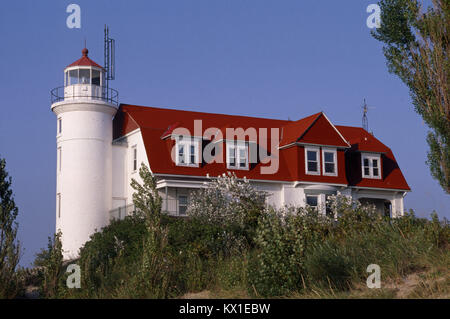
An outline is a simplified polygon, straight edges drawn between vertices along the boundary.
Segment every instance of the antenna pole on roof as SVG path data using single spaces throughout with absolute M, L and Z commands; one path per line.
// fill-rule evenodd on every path
M 366 102 L 366 100 L 364 97 L 364 102 L 362 107 L 363 109 L 362 126 L 367 132 L 368 130 L 368 119 L 367 115 L 368 109 Z
M 369 131 L 368 116 L 367 116 L 369 108 L 370 109 L 374 109 L 375 107 L 368 106 L 366 102 L 366 100 L 364 97 L 362 109 L 363 109 L 362 123 L 362 126 L 368 133 Z M 372 134 L 373 134 L 373 132 L 369 132 Z
M 109 81 L 115 79 L 115 40 L 109 37 L 109 27 L 105 24 L 104 35 L 104 58 L 105 78 L 106 94 L 108 99 L 109 89 Z

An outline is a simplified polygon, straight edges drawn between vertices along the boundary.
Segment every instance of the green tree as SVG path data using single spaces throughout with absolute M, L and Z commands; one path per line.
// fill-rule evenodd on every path
M 396 74 L 409 88 L 415 110 L 423 119 L 430 129 L 427 139 L 430 148 L 427 157 L 427 161 L 431 174 L 440 184 L 446 193 L 450 193 L 450 106 L 448 73 L 450 68 L 448 58 L 449 54 L 450 0 L 432 0 L 433 5 L 424 12 L 417 0 L 383 0 L 379 2 L 381 10 L 381 27 L 372 32 L 374 38 L 384 43 L 383 51 L 386 58 L 389 72 Z
M 58 298 L 60 287 L 64 287 L 61 283 L 63 271 L 63 259 L 61 237 L 63 233 L 59 232 L 54 235 L 53 241 L 51 237 L 48 238 L 48 246 L 47 250 L 41 249 L 40 253 L 36 254 L 36 258 L 33 264 L 37 267 L 41 267 L 42 273 L 42 279 L 40 287 L 40 292 L 43 297 L 50 298 Z
M 5 167 L 6 167 L 6 160 L 0 158 L 0 298 L 10 298 L 15 297 L 18 291 L 16 276 L 16 268 L 19 262 L 20 254 L 20 244 L 17 240 L 17 233 L 18 225 L 16 221 L 15 221 L 18 214 L 18 209 L 15 203 L 11 187 L 11 177 L 9 177 Z
M 144 292 L 143 297 L 158 298 L 163 298 L 167 297 L 169 282 L 170 284 L 170 272 L 172 259 L 170 253 L 168 243 L 168 228 L 161 225 L 161 214 L 162 200 L 156 188 L 156 180 L 146 165 L 142 164 L 139 171 L 139 175 L 142 180 L 142 184 L 132 178 L 131 186 L 135 191 L 133 194 L 133 200 L 137 216 L 143 217 L 147 231 L 143 240 L 143 250 L 142 257 L 138 271 L 138 276 L 133 279 L 138 281 L 133 283 L 138 291 Z

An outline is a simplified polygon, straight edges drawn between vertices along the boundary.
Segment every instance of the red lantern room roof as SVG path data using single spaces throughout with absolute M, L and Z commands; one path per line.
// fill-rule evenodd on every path
M 87 48 L 84 48 L 82 51 L 82 57 L 76 61 L 66 67 L 66 68 L 70 67 L 79 66 L 91 66 L 103 69 L 104 68 L 92 60 L 88 57 L 88 52 L 89 52 Z

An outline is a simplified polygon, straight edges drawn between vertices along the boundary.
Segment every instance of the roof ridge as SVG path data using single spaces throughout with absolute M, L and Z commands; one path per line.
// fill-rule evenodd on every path
M 212 115 L 216 115 L 232 117 L 236 117 L 253 119 L 264 120 L 276 121 L 288 123 L 292 123 L 294 121 L 290 120 L 277 119 L 271 118 L 259 117 L 243 115 L 229 114 L 222 113 L 204 112 L 199 111 L 183 110 L 168 108 L 158 107 L 148 106 L 134 105 L 121 103 L 121 105 L 119 106 L 130 107 L 144 108 L 151 109 L 155 109 L 164 111 L 174 111 L 183 112 L 194 113 Z

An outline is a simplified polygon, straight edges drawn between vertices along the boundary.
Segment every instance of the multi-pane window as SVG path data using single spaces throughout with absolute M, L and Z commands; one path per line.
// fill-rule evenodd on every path
M 380 156 L 378 155 L 372 155 L 362 154 L 362 176 L 365 178 L 370 178 L 379 179 L 381 178 L 380 161 Z
M 233 143 L 232 142 L 227 144 L 227 167 L 233 169 L 248 169 L 248 147 L 246 143 L 241 143 L 237 142 Z
M 322 149 L 323 165 L 323 174 L 326 175 L 336 176 L 337 174 L 337 167 L 336 162 L 337 164 L 336 156 L 337 158 L 336 150 L 330 149 Z
M 192 139 L 188 139 L 180 137 L 176 143 L 176 165 L 183 166 L 198 166 L 198 148 L 199 142 Z
M 70 70 L 65 72 L 65 86 L 77 84 L 91 84 L 95 85 L 100 86 L 104 80 L 103 72 L 98 70 L 81 68 L 82 69 L 76 69 Z
M 306 173 L 316 175 L 320 174 L 319 167 L 319 148 L 305 148 L 306 160 Z
M 179 195 L 178 198 L 178 214 L 181 215 L 186 215 L 186 214 L 188 203 L 187 195 Z

